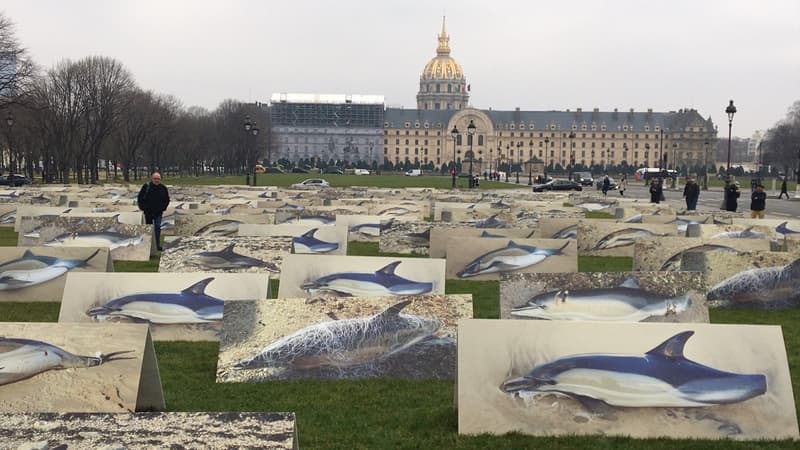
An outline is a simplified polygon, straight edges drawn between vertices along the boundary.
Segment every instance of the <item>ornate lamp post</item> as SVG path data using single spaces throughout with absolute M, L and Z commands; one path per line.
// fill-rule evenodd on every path
M 9 175 L 8 179 L 10 188 L 14 186 L 14 168 L 13 157 L 12 140 L 11 136 L 12 130 L 15 120 L 11 112 L 9 111 L 6 117 L 6 123 L 8 127 L 9 131 L 8 136 L 9 158 Z
M 519 178 L 522 162 L 522 152 L 521 150 L 524 142 L 520 141 L 517 143 L 518 157 L 518 162 L 516 174 L 516 183 L 519 184 L 520 182 Z
M 569 179 L 572 180 L 572 175 L 574 170 L 575 160 L 575 154 L 573 140 L 576 136 L 576 134 L 572 131 L 571 131 L 568 136 L 568 137 L 570 141 L 570 162 Z
M 530 146 L 530 150 L 529 159 L 533 159 L 534 142 L 532 139 L 529 144 Z M 528 185 L 532 187 L 532 173 L 530 165 L 529 167 L 529 176 Z
M 707 191 L 708 187 L 708 159 L 709 141 L 706 140 L 704 143 L 704 179 L 702 189 Z
M 545 140 L 544 164 L 543 175 L 544 173 L 544 181 L 545 183 L 549 180 L 547 180 L 548 160 L 548 155 L 550 147 L 549 146 L 550 141 L 549 137 L 546 137 Z
M 473 138 L 476 131 L 476 127 L 472 119 L 470 121 L 467 127 L 469 150 L 469 188 L 474 188 L 474 182 L 472 174 L 473 168 L 474 153 L 473 152 Z
M 506 150 L 506 158 L 505 158 L 508 162 L 508 169 L 506 172 L 506 177 L 505 181 L 508 182 L 509 180 L 509 171 L 510 173 L 512 167 L 511 164 L 513 164 L 513 158 L 511 152 L 511 146 L 507 143 Z
M 249 115 L 247 115 L 244 124 L 244 131 L 248 136 L 253 135 L 253 141 L 255 141 L 259 132 L 259 129 L 255 121 L 251 121 Z M 253 174 L 253 186 L 257 185 L 256 171 L 255 164 L 252 168 Z M 250 173 L 248 168 L 246 179 L 246 184 L 249 185 L 250 183 Z M 249 157 L 247 163 L 249 167 L 250 164 Z M 257 147 L 257 143 L 255 143 L 256 149 Z M 256 157 L 256 164 L 257 162 L 257 155 Z
M 453 167 L 451 171 L 452 175 L 452 184 L 451 188 L 456 189 L 456 148 L 457 138 L 459 135 L 459 131 L 455 124 L 454 127 L 451 131 L 451 135 L 453 138 L 454 145 L 453 162 Z
M 731 142 L 732 122 L 737 109 L 734 105 L 734 101 L 730 100 L 729 104 L 725 111 L 728 117 L 729 123 L 729 134 L 727 152 L 727 156 L 726 177 L 729 181 L 730 175 L 731 149 Z

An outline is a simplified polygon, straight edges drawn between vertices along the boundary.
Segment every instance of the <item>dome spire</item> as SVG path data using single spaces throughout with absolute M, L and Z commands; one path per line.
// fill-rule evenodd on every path
M 449 55 L 450 51 L 449 44 L 449 36 L 447 35 L 445 23 L 445 16 L 443 16 L 442 23 L 442 31 L 438 36 L 438 40 L 437 55 Z

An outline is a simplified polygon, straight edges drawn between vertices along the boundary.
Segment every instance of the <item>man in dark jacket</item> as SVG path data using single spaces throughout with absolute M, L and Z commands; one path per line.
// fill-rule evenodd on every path
M 725 210 L 732 212 L 736 211 L 738 207 L 738 199 L 740 196 L 740 192 L 738 186 L 738 181 L 736 182 L 728 182 L 728 183 L 725 189 L 725 206 Z
M 687 207 L 687 210 L 692 211 L 696 210 L 697 203 L 699 196 L 700 192 L 700 188 L 698 184 L 691 178 L 687 177 L 686 183 L 683 195 L 685 199 Z
M 751 211 L 751 218 L 757 218 L 761 219 L 765 218 L 766 201 L 767 195 L 764 190 L 764 186 L 760 183 L 756 185 L 756 190 L 752 193 L 751 198 L 751 203 L 750 207 Z
M 781 190 L 778 199 L 780 199 L 785 195 L 786 195 L 786 199 L 789 199 L 787 185 L 787 178 L 784 176 L 782 180 L 781 186 Z
M 151 181 L 143 185 L 139 193 L 137 198 L 139 209 L 144 212 L 146 224 L 152 224 L 154 228 L 154 239 L 159 251 L 163 250 L 161 244 L 160 236 L 162 215 L 169 204 L 170 200 L 168 190 L 161 182 L 161 174 L 155 171 L 151 176 Z
M 663 189 L 661 179 L 653 179 L 650 186 L 649 190 L 651 198 L 651 203 L 660 203 L 663 195 Z

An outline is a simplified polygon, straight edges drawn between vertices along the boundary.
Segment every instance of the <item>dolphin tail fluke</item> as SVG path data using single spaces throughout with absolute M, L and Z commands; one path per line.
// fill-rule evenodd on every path
M 395 275 L 395 271 L 397 267 L 403 261 L 396 261 L 387 265 L 376 271 L 376 274 L 381 274 L 389 276 L 394 275 Z
M 181 292 L 184 293 L 198 295 L 203 295 L 207 286 L 216 278 L 210 277 L 202 280 L 188 287 Z
M 649 355 L 656 355 L 674 359 L 684 357 L 684 347 L 689 338 L 694 335 L 694 331 L 689 331 L 681 332 L 669 338 L 656 347 L 646 353 Z

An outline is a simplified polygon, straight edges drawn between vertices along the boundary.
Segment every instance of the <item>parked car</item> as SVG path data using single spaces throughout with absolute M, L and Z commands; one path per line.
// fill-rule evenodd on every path
M 414 169 L 410 170 L 405 173 L 405 176 L 418 176 L 422 175 L 422 170 L 420 169 Z
M 355 175 L 370 175 L 370 171 L 366 169 L 355 169 L 354 172 Z
M 322 173 L 329 174 L 344 174 L 343 170 L 335 166 L 329 166 L 322 170 Z
M 582 185 L 572 180 L 561 179 L 557 179 L 543 184 L 538 184 L 533 186 L 533 192 L 556 191 L 568 191 L 572 190 L 577 191 L 582 191 Z
M 32 184 L 32 180 L 24 175 L 18 174 L 14 174 L 13 179 L 13 185 L 8 176 L 4 175 L 5 176 L 0 176 L 0 185 L 8 185 L 17 186 L 28 185 Z
M 577 182 L 584 186 L 590 186 L 594 184 L 594 180 L 590 172 L 575 172 L 573 175 L 573 181 Z
M 306 169 L 298 167 L 294 167 L 292 170 L 292 173 L 308 173 L 310 172 Z
M 279 174 L 285 173 L 284 172 L 284 171 L 277 167 L 265 167 L 264 169 L 264 173 Z
M 619 187 L 617 182 L 614 178 L 610 177 L 609 178 L 610 184 L 610 188 L 611 190 L 615 190 Z M 595 184 L 597 190 L 602 190 L 604 180 L 600 178 L 599 177 Z
M 322 188 L 326 188 L 331 186 L 326 180 L 322 179 L 307 179 L 299 183 L 292 184 L 290 188 L 299 189 L 305 189 Z

